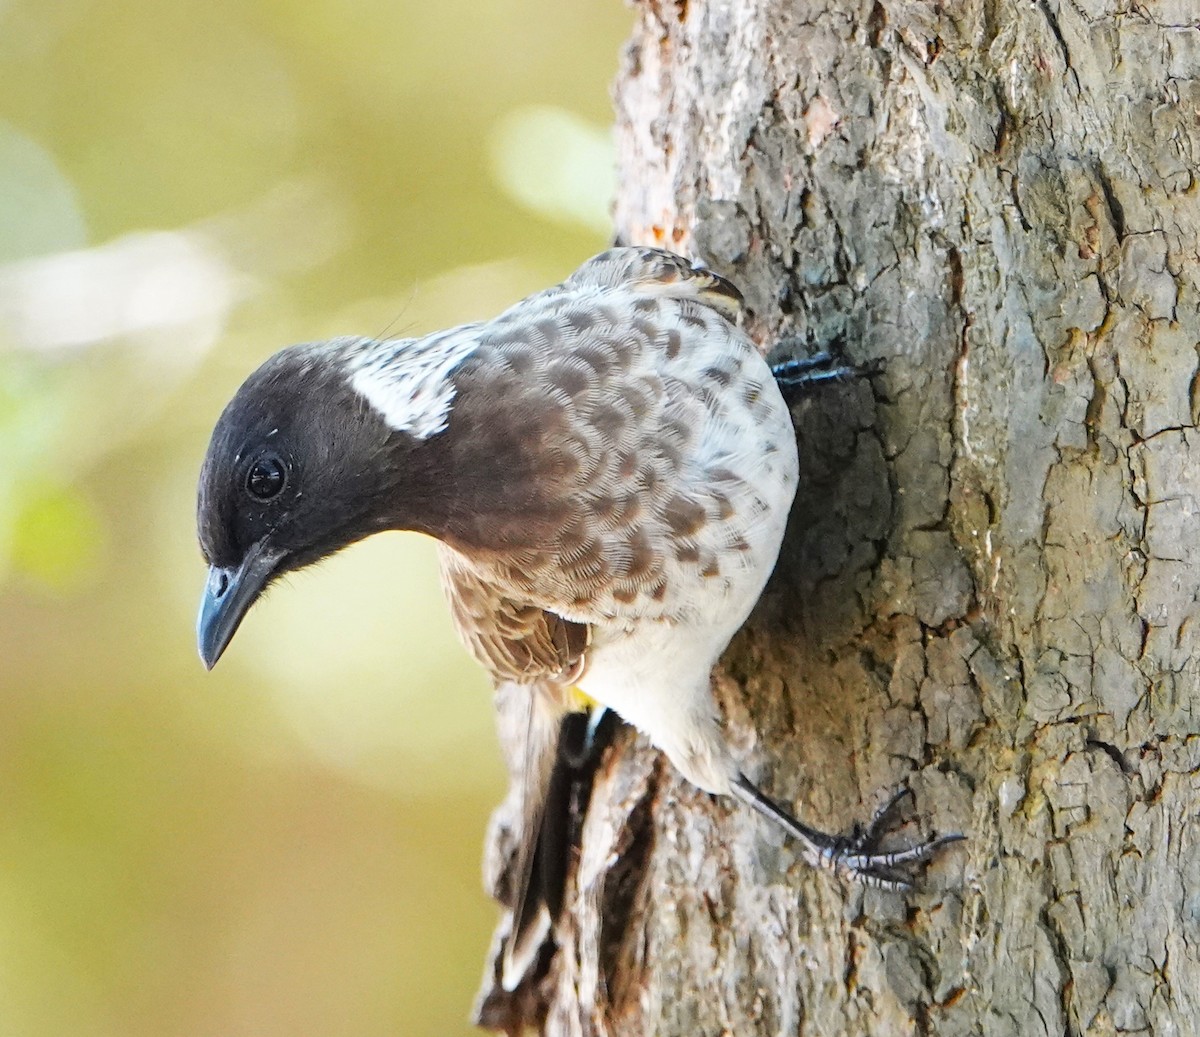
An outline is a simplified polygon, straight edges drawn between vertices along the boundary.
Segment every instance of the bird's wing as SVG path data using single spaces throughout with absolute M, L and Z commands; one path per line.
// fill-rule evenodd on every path
M 521 684 L 542 682 L 552 695 L 555 685 L 570 687 L 581 673 L 590 636 L 589 627 L 538 607 L 513 601 L 475 571 L 456 550 L 439 544 L 443 586 L 459 636 L 475 658 L 488 670 L 495 682 L 512 681 Z
M 447 432 L 456 500 L 454 540 L 491 583 L 531 610 L 512 609 L 497 629 L 530 615 L 541 621 L 539 609 L 594 628 L 598 640 L 609 626 L 655 619 L 681 621 L 696 614 L 697 602 L 710 601 L 718 612 L 732 584 L 759 564 L 752 551 L 755 529 L 782 513 L 769 507 L 774 495 L 790 500 L 795 487 L 773 470 L 781 425 L 789 421 L 768 369 L 752 342 L 726 316 L 737 290 L 678 257 L 655 249 L 612 249 L 587 263 L 561 285 L 524 301 L 478 329 L 479 347 L 454 373 L 456 397 Z M 498 645 L 474 646 L 489 665 Z M 522 657 L 507 672 L 521 672 L 528 661 Z M 537 641 L 522 631 L 522 651 Z
M 692 299 L 712 307 L 731 320 L 735 319 L 743 304 L 743 295 L 731 282 L 708 269 L 691 264 L 679 255 L 653 247 L 622 247 L 608 250 L 586 262 L 564 282 L 564 287 L 584 286 L 605 287 L 622 286 L 639 293 Z

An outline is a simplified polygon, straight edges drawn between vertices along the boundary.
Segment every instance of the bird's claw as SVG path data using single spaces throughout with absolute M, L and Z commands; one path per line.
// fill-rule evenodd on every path
M 795 400 L 808 391 L 832 382 L 843 382 L 855 377 L 867 377 L 879 373 L 883 367 L 883 360 L 878 358 L 856 366 L 841 362 L 830 352 L 822 351 L 805 357 L 794 357 L 773 363 L 771 369 L 777 383 L 787 398 Z
M 913 881 L 896 872 L 896 868 L 927 862 L 942 848 L 965 838 L 961 833 L 952 833 L 937 836 L 900 850 L 875 852 L 856 852 L 852 844 L 846 843 L 840 848 L 833 848 L 827 857 L 828 865 L 835 870 L 846 872 L 857 881 L 869 886 L 895 892 L 903 892 L 913 889 Z
M 903 849 L 888 851 L 877 850 L 881 839 L 891 830 L 888 822 L 899 804 L 912 796 L 911 788 L 905 787 L 897 791 L 877 809 L 865 826 L 857 825 L 849 838 L 834 841 L 841 845 L 833 846 L 826 862 L 835 870 L 845 871 L 866 885 L 893 891 L 905 891 L 911 889 L 913 884 L 908 878 L 894 873 L 895 869 L 908 865 L 924 863 L 929 860 L 943 847 L 965 839 L 961 833 L 952 833 L 931 838 Z
M 890 831 L 889 819 L 896 807 L 912 793 L 906 788 L 898 791 L 879 807 L 865 826 L 859 826 L 847 837 L 830 836 L 805 825 L 767 797 L 743 776 L 734 785 L 735 793 L 762 814 L 778 823 L 801 844 L 806 857 L 812 863 L 846 875 L 869 886 L 895 892 L 911 891 L 914 882 L 896 869 L 927 862 L 942 848 L 966 838 L 960 832 L 933 837 L 908 847 L 896 850 L 878 850 L 879 841 Z
M 854 852 L 864 851 L 878 844 L 879 836 L 886 831 L 885 823 L 899 804 L 913 795 L 911 789 L 906 786 L 893 793 L 891 797 L 878 807 L 868 822 L 864 825 L 856 822 L 851 835 L 847 838 L 847 847 Z

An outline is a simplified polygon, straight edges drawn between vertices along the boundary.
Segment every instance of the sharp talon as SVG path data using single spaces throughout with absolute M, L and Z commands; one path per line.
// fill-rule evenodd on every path
M 906 786 L 897 791 L 877 809 L 865 826 L 860 829 L 856 825 L 856 836 L 851 842 L 852 849 L 860 851 L 875 844 L 879 835 L 884 831 L 884 823 L 902 801 L 913 796 L 912 789 Z

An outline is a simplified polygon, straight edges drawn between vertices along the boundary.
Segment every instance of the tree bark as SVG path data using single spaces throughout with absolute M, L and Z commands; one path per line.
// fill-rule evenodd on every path
M 1192 823 L 1200 807 L 1200 520 L 1200 435 L 1197 431 L 1200 36 L 1195 0 L 878 0 L 645 0 L 617 82 L 618 236 L 691 255 L 733 280 L 747 296 L 748 327 L 765 348 L 785 337 L 884 365 L 880 374 L 829 390 L 794 409 L 804 476 L 776 577 L 714 678 L 730 735 L 751 777 L 825 831 L 847 830 L 900 785 L 914 789 L 916 830 L 963 831 L 968 841 L 939 855 L 915 893 L 880 893 L 805 866 L 779 834 L 746 808 L 699 794 L 630 732 L 607 754 L 595 783 L 557 955 L 521 1009 L 553 1035 L 806 1035 L 1195 1033 L 1200 1017 L 1200 860 Z

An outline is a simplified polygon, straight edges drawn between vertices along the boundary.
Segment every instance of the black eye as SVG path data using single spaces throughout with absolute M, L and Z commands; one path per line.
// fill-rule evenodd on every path
M 266 455 L 256 460 L 250 467 L 246 476 L 246 488 L 250 495 L 263 502 L 272 500 L 282 492 L 286 484 L 287 478 L 286 469 L 282 460 L 277 455 Z

